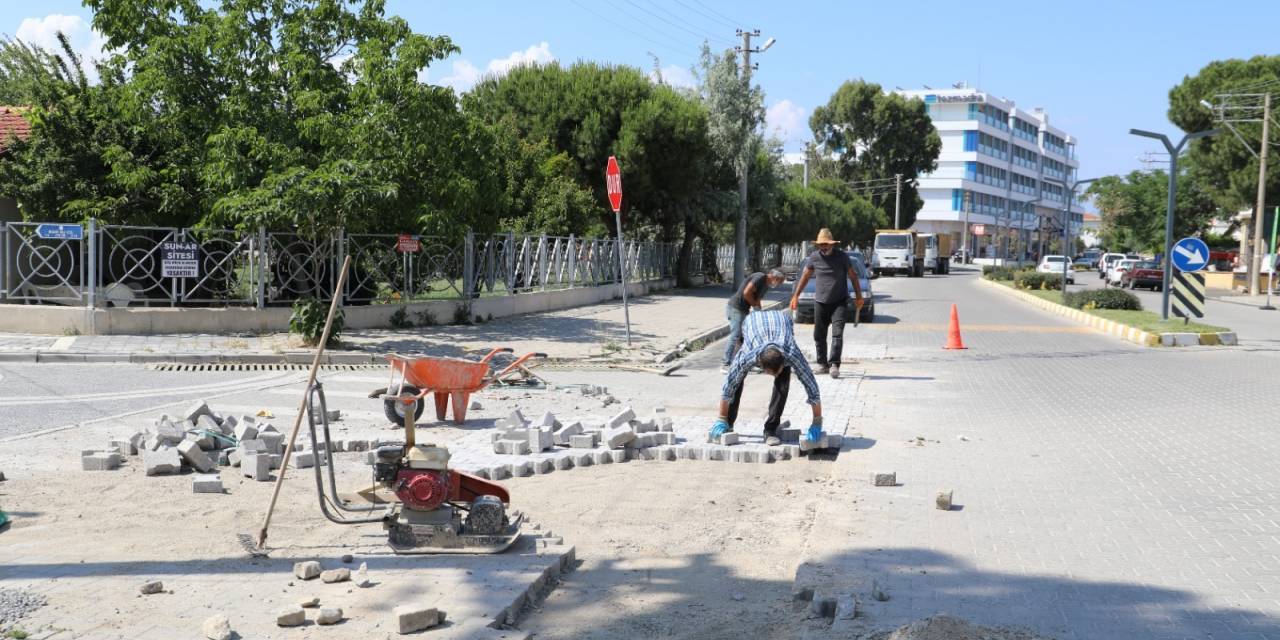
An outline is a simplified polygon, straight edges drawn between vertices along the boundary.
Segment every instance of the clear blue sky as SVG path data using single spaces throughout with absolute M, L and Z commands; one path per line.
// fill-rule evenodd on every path
M 1156 146 L 1126 133 L 1131 126 L 1174 133 L 1166 117 L 1167 91 L 1211 60 L 1271 53 L 1264 25 L 1280 24 L 1280 2 L 1261 0 L 1214 3 L 1187 0 L 1109 1 L 1086 0 L 1066 3 L 828 1 L 812 2 L 681 0 L 543 0 L 534 2 L 390 0 L 389 12 L 404 16 L 418 32 L 450 35 L 463 53 L 430 68 L 425 77 L 463 89 L 479 74 L 513 60 L 594 60 L 652 68 L 651 51 L 675 81 L 685 80 L 704 36 L 716 47 L 733 46 L 735 26 L 761 29 L 763 38 L 777 37 L 777 45 L 760 57 L 756 79 L 765 91 L 773 126 L 781 126 L 793 151 L 808 137 L 807 116 L 846 79 L 861 78 L 893 88 L 945 87 L 958 80 L 1016 101 L 1021 107 L 1045 106 L 1052 123 L 1078 138 L 1082 178 L 1141 169 L 1136 157 Z M 53 24 L 71 31 L 76 44 L 90 50 L 96 44 L 85 23 L 92 16 L 75 0 L 55 0 L 27 3 L 10 0 L 0 3 L 0 32 L 49 38 Z

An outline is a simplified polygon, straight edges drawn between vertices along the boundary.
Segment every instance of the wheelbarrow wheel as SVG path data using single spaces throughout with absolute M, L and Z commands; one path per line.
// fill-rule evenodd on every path
M 384 413 L 389 422 L 397 426 L 403 426 L 405 414 L 408 406 L 400 399 L 414 396 L 420 393 L 419 389 L 410 385 L 404 385 L 399 397 L 388 395 L 384 396 Z M 425 410 L 425 403 L 419 398 L 412 407 L 415 424 Z

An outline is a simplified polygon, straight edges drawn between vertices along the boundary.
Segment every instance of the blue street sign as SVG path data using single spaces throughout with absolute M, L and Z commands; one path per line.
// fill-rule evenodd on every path
M 1195 272 L 1201 270 L 1207 266 L 1209 259 L 1209 249 L 1204 241 L 1195 237 L 1186 237 L 1175 243 L 1170 256 L 1174 265 L 1182 272 Z
M 42 239 L 65 240 L 83 240 L 83 226 L 75 224 L 59 224 L 45 223 L 38 225 L 36 232 L 37 236 Z

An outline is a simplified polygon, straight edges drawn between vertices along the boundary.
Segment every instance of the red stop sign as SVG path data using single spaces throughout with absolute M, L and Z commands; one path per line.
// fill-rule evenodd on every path
M 606 179 L 609 199 L 612 210 L 616 213 L 620 211 L 622 196 L 622 187 L 619 167 L 615 156 L 609 156 L 606 172 Z

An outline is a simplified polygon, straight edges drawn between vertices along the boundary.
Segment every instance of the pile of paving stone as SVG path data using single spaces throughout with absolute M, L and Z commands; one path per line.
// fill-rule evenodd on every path
M 21 618 L 45 605 L 47 600 L 41 594 L 18 588 L 0 588 L 0 633 L 4 633 L 16 624 Z
M 118 469 L 127 456 L 140 456 L 147 476 L 175 475 L 189 469 L 195 472 L 193 487 L 194 493 L 224 493 L 218 467 L 239 467 L 243 475 L 258 481 L 272 481 L 271 473 L 282 465 L 286 436 L 265 417 L 224 415 L 214 412 L 204 400 L 198 400 L 179 416 L 160 415 L 147 427 L 136 431 L 127 438 L 111 438 L 106 449 L 81 451 L 82 470 L 105 471 Z M 319 444 L 319 451 L 307 451 L 307 443 L 300 438 L 291 459 L 296 468 L 306 468 L 325 462 L 325 452 L 364 451 L 375 445 L 366 440 L 338 441 Z
M 492 435 L 494 453 L 520 455 L 545 451 L 556 447 L 578 449 L 595 449 L 600 446 L 609 449 L 631 448 L 637 449 L 676 444 L 673 422 L 662 407 L 656 408 L 652 417 L 642 420 L 638 419 L 629 405 L 609 419 L 588 416 L 572 418 L 565 425 L 548 410 L 536 421 L 529 421 L 518 408 L 497 423 L 497 430 Z

